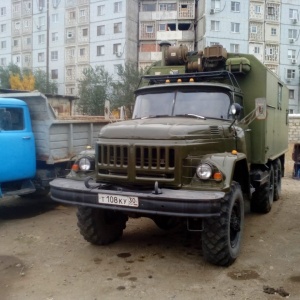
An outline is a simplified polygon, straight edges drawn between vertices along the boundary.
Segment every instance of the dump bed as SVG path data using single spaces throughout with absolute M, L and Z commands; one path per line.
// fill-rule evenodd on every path
M 246 73 L 241 72 L 235 73 L 237 80 L 244 93 L 244 114 L 246 115 L 255 109 L 255 99 L 260 98 L 266 99 L 267 109 L 267 117 L 263 120 L 254 120 L 249 126 L 251 131 L 247 131 L 246 134 L 250 134 L 251 148 L 251 163 L 258 164 L 264 164 L 270 159 L 272 160 L 288 150 L 288 89 L 273 72 L 260 62 L 255 56 L 247 54 L 238 55 L 245 58 L 250 62 L 251 70 Z M 228 59 L 237 57 L 237 54 L 228 53 Z M 241 60 L 242 64 L 245 61 Z
M 35 136 L 37 160 L 45 162 L 48 164 L 53 164 L 58 162 L 69 161 L 71 157 L 83 150 L 88 146 L 93 146 L 97 138 L 101 128 L 109 122 L 102 117 L 86 116 L 57 116 L 48 101 L 47 97 L 37 91 L 32 93 L 18 93 L 0 94 L 0 97 L 13 98 L 21 99 L 26 102 L 29 108 L 31 117 L 33 131 Z

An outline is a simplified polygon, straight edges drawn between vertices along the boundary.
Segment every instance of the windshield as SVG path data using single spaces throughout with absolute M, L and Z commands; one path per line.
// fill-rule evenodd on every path
M 133 118 L 142 118 L 162 116 L 171 116 L 186 115 L 188 114 L 202 116 L 207 118 L 230 119 L 229 112 L 231 104 L 230 98 L 228 94 L 223 92 L 201 91 L 184 91 L 186 92 L 178 91 L 172 92 L 145 94 L 137 96 L 133 114 Z

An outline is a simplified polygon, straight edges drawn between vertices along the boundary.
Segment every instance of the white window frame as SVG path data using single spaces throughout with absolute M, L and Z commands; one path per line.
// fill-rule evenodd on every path
M 250 28 L 250 32 L 253 34 L 257 34 L 258 30 L 257 26 L 255 25 L 251 25 Z
M 79 16 L 81 17 L 85 17 L 86 16 L 86 12 L 85 9 L 80 9 L 79 12 Z
M 290 39 L 294 38 L 292 39 L 297 39 L 298 31 L 297 29 L 288 29 L 288 38 Z
M 6 23 L 2 24 L 1 25 L 1 30 L 2 34 L 4 32 L 6 32 L 6 27 L 7 29 Z
M 42 16 L 38 18 L 38 22 L 39 26 L 44 26 L 45 24 L 45 18 L 46 17 Z
M 275 15 L 275 8 L 272 6 L 268 6 L 267 9 L 267 14 L 270 15 Z
M 1 7 L 0 10 L 0 16 L 5 16 L 6 14 L 6 7 Z
M 98 26 L 97 27 L 97 36 L 105 35 L 105 25 L 100 25 Z
M 45 53 L 44 52 L 40 52 L 39 54 L 38 52 L 38 62 L 44 62 L 45 60 Z
M 230 52 L 235 53 L 239 53 L 240 51 L 240 45 L 238 44 L 230 44 Z
M 240 33 L 240 23 L 231 22 L 231 32 L 234 33 Z
M 271 36 L 277 36 L 277 28 L 272 27 L 271 30 Z
M 121 52 L 121 45 L 122 47 L 121 43 L 117 43 L 113 44 L 113 54 L 117 54 Z
M 296 58 L 296 50 L 294 49 L 288 49 L 287 51 L 287 55 L 288 59 L 290 59 L 291 60 Z
M 289 9 L 289 19 L 292 20 L 298 20 L 298 10 L 296 9 Z
M 1 58 L 1 66 L 6 66 L 6 58 Z
M 154 26 L 152 25 L 146 25 L 146 31 L 145 29 L 146 33 L 153 33 L 154 31 Z
M 254 8 L 256 14 L 261 14 L 261 5 L 255 5 Z
M 88 37 L 88 28 L 83 28 L 82 31 L 82 36 L 86 37 L 87 35 Z
M 52 69 L 51 72 L 51 79 L 55 79 L 53 80 L 58 79 L 58 69 Z
M 2 41 L 1 42 L 1 49 L 6 49 L 7 45 L 6 40 Z
M 220 31 L 220 21 L 212 20 L 211 21 L 211 31 Z
M 58 17 L 59 19 L 58 13 L 54 13 L 53 15 L 52 13 L 52 22 L 54 23 L 58 23 Z
M 122 31 L 122 22 L 117 22 L 115 23 L 114 24 L 114 32 L 115 34 L 123 32 Z
M 122 10 L 122 2 L 120 1 L 116 2 L 114 2 L 114 13 L 120 13 Z
M 53 61 L 57 61 L 58 59 L 58 52 L 56 49 L 55 51 L 51 51 L 51 60 Z
M 231 1 L 231 11 L 234 12 L 240 12 L 240 2 L 236 1 Z
M 295 90 L 293 89 L 289 89 L 289 99 L 295 99 Z
M 221 1 L 219 0 L 211 0 L 211 9 L 213 9 L 215 11 L 220 11 L 221 7 Z
M 38 44 L 44 44 L 45 42 L 45 34 L 42 34 L 38 35 Z
M 96 56 L 103 56 L 105 53 L 105 46 L 103 45 L 99 45 L 98 47 L 97 45 L 96 52 Z
M 79 56 L 85 56 L 86 50 L 85 48 L 80 48 L 79 51 Z
M 295 79 L 296 74 L 296 70 L 294 69 L 287 69 L 286 72 L 286 78 L 289 79 Z
M 58 41 L 58 32 L 53 32 L 51 36 L 52 43 L 53 42 Z
M 101 5 L 97 6 L 97 16 L 101 16 L 104 15 L 105 5 Z
M 260 52 L 261 48 L 257 46 L 255 46 L 253 52 L 254 50 L 254 54 L 260 54 Z

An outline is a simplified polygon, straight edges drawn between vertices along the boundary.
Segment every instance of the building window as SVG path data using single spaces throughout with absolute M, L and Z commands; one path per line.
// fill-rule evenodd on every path
M 163 23 L 165 24 L 159 24 L 159 31 L 166 31 L 167 29 L 167 24 Z
M 240 23 L 233 23 L 232 21 L 231 26 L 231 32 L 234 33 L 239 33 L 240 31 Z
M 75 11 L 71 11 L 70 13 L 69 11 L 69 18 L 70 20 L 74 20 L 76 17 L 76 12 Z
M 288 38 L 292 39 L 296 39 L 297 37 L 297 29 L 289 29 L 288 32 Z
M 270 6 L 268 8 L 267 6 L 267 11 L 268 15 L 275 15 L 275 8 Z
M 58 32 L 53 32 L 52 35 L 52 40 L 53 42 L 58 41 Z
M 15 29 L 18 30 L 20 29 L 21 25 L 22 24 L 18 21 L 16 22 L 15 22 L 14 26 L 15 24 Z
M 79 11 L 79 16 L 81 17 L 85 17 L 86 12 L 84 11 L 86 10 L 82 9 Z
M 219 11 L 221 7 L 220 0 L 211 0 L 211 8 L 215 10 L 215 11 Z
M 38 36 L 38 44 L 41 44 L 45 43 L 45 35 L 43 34 L 39 35 Z
M 231 2 L 231 11 L 234 12 L 240 12 L 240 2 L 232 1 Z
M 15 58 L 15 62 L 18 63 L 20 63 L 21 59 L 20 60 L 20 56 L 16 56 Z
M 211 23 L 211 30 L 214 31 L 219 31 L 220 23 L 220 21 L 216 21 L 212 20 Z
M 119 72 L 119 70 L 121 66 L 120 64 L 116 64 L 115 66 L 114 64 L 114 74 L 118 74 Z
M 1 16 L 5 16 L 6 14 L 6 7 L 1 7 L 0 10 L 0 14 Z
M 38 62 L 44 62 L 44 58 L 45 58 L 44 52 L 40 53 L 38 53 Z
M 51 71 L 51 79 L 58 79 L 58 70 L 56 69 L 52 70 Z
M 26 45 L 29 45 L 27 46 L 31 45 L 31 37 L 27 37 L 26 40 Z
M 86 28 L 82 29 L 82 36 L 88 36 L 88 30 L 89 29 Z
M 257 14 L 261 14 L 261 6 L 259 5 L 255 5 L 255 13 Z
M 99 5 L 101 6 L 97 6 L 97 15 L 100 16 L 104 15 L 104 10 L 105 6 L 103 5 Z
M 30 63 L 31 59 L 30 55 L 25 55 L 24 59 L 25 63 Z
M 19 43 L 20 42 L 16 39 L 14 40 L 13 41 L 13 47 L 18 47 Z
M 105 35 L 105 25 L 99 25 L 101 26 L 97 26 L 97 36 L 104 35 Z
M 117 54 L 117 56 L 120 52 L 121 54 L 121 44 L 119 43 L 115 44 L 113 44 L 113 54 Z
M 45 17 L 43 16 L 41 17 L 39 17 L 38 22 L 39 27 L 46 25 L 45 24 Z
M 79 51 L 79 55 L 81 56 L 85 56 L 85 48 L 80 48 Z
M 1 24 L 1 32 L 5 32 L 6 30 L 6 24 Z
M 142 4 L 142 8 L 141 11 L 156 11 L 156 3 L 151 4 L 149 3 L 145 3 L 147 4 Z
M 176 5 L 176 3 L 163 3 L 159 4 L 159 10 L 162 11 L 175 11 L 177 10 Z
M 146 33 L 153 33 L 153 29 L 154 30 L 152 25 L 147 25 L 146 28 Z
M 72 31 L 68 31 L 67 34 L 67 38 L 69 39 L 73 37 L 73 32 Z
M 251 26 L 250 27 L 250 32 L 253 34 L 257 34 L 257 26 L 253 25 Z
M 293 89 L 289 89 L 289 99 L 294 99 L 295 95 L 295 91 Z
M 239 53 L 239 44 L 230 44 L 230 52 L 235 53 Z
M 6 49 L 6 41 L 1 41 L 1 49 Z
M 122 23 L 120 22 L 118 23 L 114 23 L 114 33 L 121 33 L 122 31 Z
M 256 54 L 260 54 L 260 47 L 255 46 L 254 49 L 254 53 Z
M 104 47 L 102 44 L 101 46 L 97 46 L 97 56 L 103 56 L 104 54 Z
M 286 78 L 289 79 L 294 79 L 295 77 L 295 70 L 293 69 L 287 69 L 286 77 L 287 76 Z
M 293 109 L 289 109 L 289 114 L 293 114 L 294 112 L 294 110 Z
M 271 34 L 272 36 L 276 36 L 277 34 L 277 29 L 275 28 L 271 28 Z
M 45 6 L 45 0 L 38 0 L 38 5 L 40 10 L 42 10 Z
M 298 10 L 296 9 L 289 9 L 289 19 L 291 19 L 293 21 L 297 21 L 298 19 Z
M 54 23 L 58 23 L 58 14 L 56 13 L 54 14 L 52 14 L 52 22 Z
M 122 2 L 118 1 L 120 2 L 114 2 L 114 13 L 118 13 L 121 12 L 122 8 Z
M 6 66 L 6 58 L 1 58 L 1 66 Z
M 292 49 L 288 49 L 288 59 L 295 59 L 296 57 L 296 50 Z
M 51 59 L 52 61 L 57 60 L 58 60 L 58 51 L 51 51 Z
M 24 28 L 28 28 L 29 26 L 29 20 L 24 20 L 23 25 L 24 23 Z
M 210 42 L 210 46 L 219 45 L 219 42 Z

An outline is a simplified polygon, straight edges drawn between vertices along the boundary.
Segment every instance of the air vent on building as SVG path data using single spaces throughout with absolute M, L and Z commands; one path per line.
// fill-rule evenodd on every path
M 297 60 L 295 59 L 293 59 L 291 60 L 292 64 L 296 64 L 297 62 Z
M 292 18 L 291 21 L 292 19 L 292 23 L 295 23 L 293 24 L 297 23 L 298 19 L 296 18 Z
M 214 14 L 215 12 L 214 8 L 213 10 L 212 8 L 210 11 L 210 14 Z
M 292 43 L 296 42 L 295 41 L 295 39 L 293 38 L 289 38 L 289 42 Z

